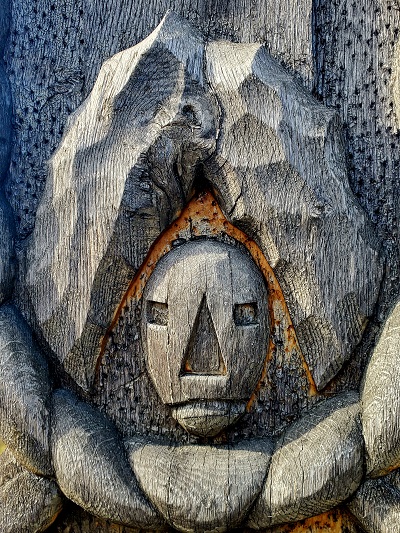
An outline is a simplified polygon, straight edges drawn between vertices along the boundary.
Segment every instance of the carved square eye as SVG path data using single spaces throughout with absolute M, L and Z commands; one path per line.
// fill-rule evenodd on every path
M 241 326 L 247 326 L 251 325 L 258 324 L 257 315 L 257 304 L 254 302 L 251 303 L 235 304 L 233 313 L 234 315 L 234 321 L 236 325 Z
M 159 302 L 151 301 L 147 301 L 147 307 L 146 314 L 148 323 L 153 324 L 165 326 L 168 324 L 169 313 L 168 312 L 168 304 Z

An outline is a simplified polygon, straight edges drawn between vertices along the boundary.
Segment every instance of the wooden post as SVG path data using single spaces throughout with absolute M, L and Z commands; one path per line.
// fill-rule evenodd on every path
M 400 381 L 398 355 L 400 346 L 398 209 L 399 201 L 399 5 L 393 0 L 357 3 L 320 0 L 235 2 L 99 1 L 4 0 L 0 17 L 0 434 L 7 447 L 0 457 L 0 532 L 81 533 L 159 531 L 209 532 L 224 531 L 373 533 L 400 532 Z

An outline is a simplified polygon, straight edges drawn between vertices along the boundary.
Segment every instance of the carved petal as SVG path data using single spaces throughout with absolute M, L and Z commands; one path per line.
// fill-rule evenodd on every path
M 345 500 L 359 487 L 363 474 L 364 447 L 359 418 L 358 395 L 351 393 L 347 393 L 341 397 L 327 400 L 290 427 L 281 440 L 273 457 L 264 488 L 250 515 L 249 526 L 258 529 L 281 523 L 299 520 L 325 512 Z
M 168 226 L 187 201 L 199 162 L 203 163 L 205 176 L 217 192 L 222 208 L 234 224 L 245 227 L 276 271 L 303 351 L 318 389 L 325 388 L 360 341 L 366 319 L 371 315 L 377 297 L 382 271 L 378 239 L 352 194 L 346 175 L 345 154 L 338 115 L 314 99 L 260 44 L 236 44 L 217 41 L 206 44 L 203 36 L 186 21 L 170 12 L 152 34 L 136 46 L 119 53 L 104 63 L 91 93 L 72 118 L 65 135 L 50 164 L 50 173 L 38 212 L 30 248 L 27 283 L 38 323 L 48 342 L 69 372 L 82 387 L 90 387 L 101 340 L 127 285 L 161 231 Z
M 322 389 L 336 374 L 361 339 L 365 320 L 372 312 L 377 297 L 382 270 L 378 241 L 364 214 L 355 201 L 348 183 L 340 121 L 336 113 L 315 100 L 267 51 L 263 45 L 217 41 L 208 44 L 206 54 L 207 78 L 217 97 L 222 111 L 215 166 L 208 169 L 207 177 L 219 192 L 224 212 L 230 214 L 232 223 L 245 226 L 252 237 L 262 244 L 263 252 L 273 267 L 283 290 L 302 350 L 306 358 L 318 389 Z
M 32 301 L 38 321 L 47 340 L 68 371 L 83 388 L 91 385 L 99 343 L 134 272 L 140 265 L 162 227 L 166 227 L 180 208 L 193 179 L 193 169 L 202 152 L 208 153 L 215 144 L 215 127 L 210 101 L 205 96 L 203 73 L 204 40 L 202 36 L 185 21 L 170 12 L 153 33 L 141 43 L 116 55 L 104 63 L 90 96 L 80 107 L 50 165 L 50 174 L 37 216 L 30 254 L 28 281 Z M 179 183 L 173 166 L 177 159 L 182 162 L 188 183 Z M 182 143 L 187 147 L 187 156 L 183 156 Z M 156 190 L 165 191 L 160 199 Z
M 45 530 L 54 521 L 61 509 L 62 505 L 61 495 L 55 482 L 26 471 L 18 472 L 6 482 L 0 486 L 0 524 L 2 533 L 34 533 Z M 1 458 L 0 463 L 0 477 L 2 477 L 3 470 L 7 469 L 9 461 L 5 461 Z
M 400 367 L 399 363 L 400 341 L 400 301 L 395 307 L 385 325 L 379 341 L 374 351 L 366 373 L 362 396 L 362 416 L 363 430 L 367 454 L 367 472 L 372 476 L 383 475 L 394 468 L 400 466 Z
M 50 389 L 47 363 L 35 344 L 30 330 L 20 313 L 11 305 L 0 307 L 0 435 L 25 467 L 37 473 L 48 475 L 52 473 L 49 455 L 49 412 L 47 405 Z
M 353 500 L 348 504 L 348 508 L 357 519 L 367 533 L 400 533 L 400 491 L 385 480 L 367 480 L 357 492 Z
M 53 396 L 53 413 L 52 450 L 54 467 L 59 485 L 66 496 L 92 514 L 115 522 L 147 529 L 155 528 L 161 524 L 159 517 L 144 497 L 137 484 L 126 458 L 126 453 L 111 422 L 96 409 L 85 403 L 78 401 L 71 393 L 64 391 L 56 391 Z
M 230 447 L 218 447 L 190 445 L 177 447 L 158 444 L 141 443 L 132 439 L 126 442 L 132 467 L 142 487 L 150 499 L 172 526 L 181 531 L 188 532 L 223 532 L 240 524 L 262 487 L 271 457 L 272 447 L 269 442 L 255 441 Z

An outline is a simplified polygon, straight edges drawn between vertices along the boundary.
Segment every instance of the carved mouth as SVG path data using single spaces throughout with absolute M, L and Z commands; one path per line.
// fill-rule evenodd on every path
M 186 431 L 192 434 L 203 437 L 213 437 L 229 426 L 237 422 L 240 417 L 245 413 L 246 407 L 246 402 L 242 401 L 216 401 L 218 400 L 206 401 L 194 401 L 177 406 L 173 408 L 172 415 Z

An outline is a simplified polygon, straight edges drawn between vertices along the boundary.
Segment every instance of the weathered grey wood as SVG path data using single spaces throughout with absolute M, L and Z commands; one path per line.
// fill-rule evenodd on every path
M 193 401 L 173 408 L 172 415 L 179 423 L 183 427 L 190 433 L 202 437 L 213 437 L 221 433 L 221 431 L 237 422 L 246 413 L 246 402 L 242 401 L 236 401 L 236 402 L 220 400 L 214 401 L 210 400 L 193 402 Z
M 153 503 L 168 522 L 181 532 L 224 532 L 240 525 L 262 487 L 272 453 L 272 444 L 267 441 L 256 441 L 239 443 L 228 447 L 200 446 L 179 446 L 157 443 L 152 443 L 132 439 L 125 441 L 129 454 L 130 463 L 143 489 Z
M 396 67 L 397 55 L 396 47 L 399 39 L 400 13 L 397 0 L 376 1 L 370 0 L 360 3 L 342 2 L 328 2 L 324 0 L 314 0 L 314 52 L 316 73 L 314 91 L 325 104 L 338 110 L 346 128 L 349 176 L 351 186 L 356 196 L 385 241 L 385 254 L 389 265 L 380 299 L 379 311 L 381 321 L 398 296 L 399 270 L 399 253 L 398 242 L 400 184 L 398 179 L 400 156 L 400 138 L 394 102 L 396 88 L 391 81 Z
M 355 496 L 348 504 L 349 509 L 357 519 L 367 533 L 396 533 L 400 532 L 400 491 L 384 479 L 371 480 L 366 481 L 357 492 Z
M 91 94 L 72 121 L 69 130 L 51 162 L 51 170 L 37 218 L 29 259 L 28 283 L 38 322 L 51 347 L 77 382 L 87 388 L 92 381 L 100 340 L 130 279 L 162 227 L 169 223 L 184 199 L 191 185 L 196 162 L 215 146 L 215 122 L 212 100 L 205 96 L 203 76 L 203 37 L 185 22 L 171 13 L 159 27 L 142 43 L 115 56 L 104 64 Z M 181 158 L 184 173 L 188 174 L 183 191 L 173 168 L 177 157 Z M 187 105 L 195 107 L 201 126 L 192 123 L 192 115 L 185 110 Z M 183 142 L 187 143 L 186 159 L 180 148 Z M 145 176 L 155 168 L 150 180 Z M 150 224 L 144 223 L 150 216 L 153 220 Z
M 5 198 L 3 193 L 4 183 L 7 173 L 10 161 L 11 141 L 11 91 L 3 60 L 4 47 L 9 34 L 10 16 L 10 5 L 8 0 L 4 0 L 2 4 L 0 16 L 0 304 L 10 297 L 13 286 L 15 271 L 14 234 L 13 215 L 12 211 Z
M 399 365 L 400 343 L 400 302 L 398 302 L 388 317 L 378 342 L 373 353 L 366 372 L 364 385 L 362 391 L 362 416 L 363 432 L 366 445 L 367 459 L 367 471 L 370 476 L 376 476 L 383 475 L 391 470 L 400 466 L 400 370 Z
M 12 479 L 0 486 L 0 521 L 2 533 L 38 533 L 46 530 L 55 520 L 62 507 L 62 499 L 56 483 L 52 480 L 37 476 L 31 472 L 25 471 L 15 475 Z
M 163 402 L 174 405 L 190 403 L 194 415 L 198 411 L 197 424 L 191 415 L 191 425 L 186 424 L 178 406 L 173 413 L 186 429 L 199 435 L 212 436 L 220 432 L 232 419 L 231 412 L 243 413 L 245 406 L 260 380 L 267 353 L 269 334 L 268 299 L 265 280 L 252 259 L 238 248 L 215 241 L 204 240 L 186 243 L 172 250 L 161 260 L 147 283 L 143 297 L 143 340 L 147 348 L 148 371 Z M 218 413 L 216 418 L 209 410 L 202 414 L 196 407 L 199 402 L 207 403 L 207 399 L 215 404 L 222 400 L 220 411 L 226 411 L 225 417 Z M 243 406 L 235 410 L 235 404 Z M 160 315 L 161 305 L 165 312 Z
M 10 30 L 10 4 L 9 0 L 2 1 L 2 8 L 0 14 L 0 183 L 4 182 L 5 176 L 8 169 L 10 159 L 11 139 L 11 92 L 9 83 L 4 66 L 4 49 Z
M 311 53 L 312 0 L 299 0 L 295 5 L 289 0 L 278 3 L 261 0 L 243 0 L 234 6 L 212 2 L 161 0 L 150 3 L 143 0 L 136 0 L 134 5 L 129 2 L 122 4 L 113 0 L 92 0 L 90 4 L 77 0 L 73 5 L 67 0 L 59 0 L 50 7 L 47 0 L 36 0 L 34 5 L 28 0 L 13 1 L 12 22 L 12 38 L 7 49 L 7 65 L 12 84 L 18 134 L 15 138 L 9 188 L 12 204 L 17 214 L 19 234 L 25 236 L 32 231 L 38 200 L 41 195 L 46 177 L 46 163 L 59 143 L 67 118 L 79 105 L 91 90 L 103 62 L 116 53 L 134 45 L 146 37 L 157 25 L 170 7 L 191 21 L 209 38 L 249 42 L 268 41 L 269 50 L 295 70 L 302 73 L 307 81 L 312 83 L 313 60 Z
M 0 437 L 12 450 L 24 466 L 36 473 L 47 475 L 52 473 L 49 453 L 49 438 L 50 416 L 48 405 L 50 386 L 48 370 L 46 360 L 36 345 L 30 329 L 17 309 L 11 305 L 4 305 L 0 311 Z
M 9 84 L 4 67 L 3 63 L 1 60 L 3 48 L 3 43 L 2 42 L 4 38 L 0 33 L 0 113 L 0 183 L 3 184 L 10 160 L 11 134 L 11 97 Z M 0 21 L 0 31 L 2 34 L 2 26 L 5 21 Z
M 28 285 L 38 323 L 51 347 L 77 382 L 86 388 L 91 384 L 100 341 L 130 276 L 156 236 L 155 228 L 164 229 L 188 198 L 198 163 L 203 162 L 205 175 L 217 191 L 226 214 L 258 241 L 281 281 L 301 346 L 320 390 L 335 376 L 360 340 L 366 319 L 370 316 L 378 293 L 381 274 L 379 242 L 353 197 L 347 181 L 341 130 L 337 115 L 313 99 L 260 45 L 239 45 L 217 42 L 209 43 L 204 56 L 204 40 L 200 33 L 174 14 L 169 14 L 147 40 L 111 58 L 103 67 L 89 98 L 75 115 L 64 138 L 51 163 L 51 170 L 37 218 L 29 259 Z M 143 213 L 154 218 L 150 227 L 143 220 Z M 332 268 L 336 272 L 327 285 L 325 281 Z M 143 234 L 137 242 L 131 240 L 131 235 Z
M 58 484 L 67 497 L 91 513 L 97 516 L 127 525 L 147 529 L 153 529 L 162 525 L 162 521 L 156 512 L 144 497 L 129 466 L 124 448 L 112 423 L 102 414 L 88 404 L 79 401 L 73 394 L 63 390 L 58 390 L 53 394 L 52 405 L 52 429 L 51 442 L 53 463 Z
M 209 165 L 207 176 L 220 193 L 225 211 L 234 223 L 244 226 L 249 234 L 265 246 L 263 250 L 280 281 L 302 349 L 311 369 L 317 388 L 322 389 L 334 377 L 360 340 L 366 318 L 371 314 L 379 286 L 381 273 L 378 242 L 363 213 L 357 205 L 348 184 L 340 122 L 336 113 L 317 102 L 262 47 L 214 42 L 207 46 L 207 77 L 224 111 L 214 165 Z
M 64 507 L 62 512 L 59 516 L 54 525 L 47 529 L 47 533 L 87 533 L 91 532 L 100 533 L 106 532 L 117 533 L 142 533 L 144 529 L 136 528 L 132 528 L 101 519 L 90 514 L 85 511 L 71 502 L 68 502 Z M 148 533 L 169 533 L 172 528 L 164 528 L 151 531 Z
M 0 305 L 11 296 L 15 274 L 16 260 L 14 248 L 14 230 L 13 217 L 11 209 L 0 189 Z M 0 97 L 0 109 L 1 107 L 1 95 Z M 1 145 L 1 138 L 0 140 L 0 147 Z
M 315 58 L 316 92 L 325 102 L 338 108 L 346 127 L 346 154 L 349 158 L 351 186 L 384 237 L 388 263 L 384 287 L 379 299 L 378 318 L 398 293 L 398 201 L 399 138 L 396 131 L 390 80 L 399 23 L 397 4 L 391 0 L 383 2 L 330 2 L 319 0 L 314 3 L 314 58 L 311 58 L 311 2 L 274 2 L 270 3 L 241 1 L 236 3 L 204 2 L 185 0 L 175 6 L 208 36 L 253 42 L 269 36 L 269 45 L 288 64 L 303 69 L 301 57 L 305 45 L 310 55 L 303 55 L 306 70 Z M 66 117 L 81 101 L 91 86 L 104 59 L 140 40 L 161 18 L 166 3 L 162 0 L 147 5 L 141 2 L 93 1 L 89 3 L 58 1 L 49 8 L 48 0 L 14 0 L 13 32 L 7 58 L 15 99 L 15 144 L 8 193 L 18 217 L 19 236 L 26 236 L 33 225 L 37 203 L 46 174 L 44 162 L 58 143 Z M 136 351 L 125 350 L 125 360 L 135 355 L 134 372 L 118 358 L 112 361 L 113 350 L 98 386 L 97 402 L 118 420 L 123 431 L 129 431 L 130 422 L 152 432 L 165 432 L 171 422 L 154 399 L 156 393 L 140 374 L 144 368 Z M 320 358 L 321 353 L 330 354 L 335 334 L 324 320 L 310 316 L 299 334 L 301 346 L 316 346 L 315 354 L 310 348 L 307 357 L 320 388 L 336 371 L 342 359 Z M 266 380 L 276 398 L 256 404 L 260 416 L 245 420 L 264 420 L 280 408 L 287 425 L 292 419 L 294 410 L 289 407 L 302 400 L 280 376 L 297 371 L 294 364 L 278 358 L 275 381 Z M 256 231 L 249 220 L 243 219 L 240 226 L 263 243 L 263 250 L 274 265 L 282 283 L 293 287 L 285 288 L 285 295 L 308 294 L 304 272 L 297 266 L 282 262 L 267 227 Z M 370 335 L 329 387 L 328 393 L 358 385 L 362 363 L 374 339 Z M 135 265 L 140 264 L 152 240 L 165 225 L 147 220 L 131 239 L 147 241 L 135 247 Z M 364 326 L 363 318 L 350 298 L 344 302 L 342 318 L 348 313 L 355 318 L 353 332 L 350 327 L 345 334 L 356 340 Z M 110 524 L 99 524 L 83 516 L 71 518 L 72 528 L 81 528 L 84 532 L 114 529 Z M 101 308 L 103 295 L 109 300 L 108 286 L 114 295 L 123 288 L 112 286 L 116 276 L 111 272 L 99 292 L 97 309 Z M 324 283 L 328 293 L 338 270 L 328 259 Z M 146 391 L 152 408 L 142 411 L 138 405 L 137 390 Z M 19 288 L 14 296 L 22 305 L 27 316 L 32 317 L 24 291 Z M 87 333 L 95 338 L 82 341 L 82 347 L 95 346 L 100 332 L 94 328 Z M 113 349 L 126 348 L 120 332 L 110 343 Z M 167 151 L 168 142 L 161 142 L 154 148 L 155 153 Z M 244 421 L 237 431 L 252 434 Z M 298 229 L 298 220 L 294 214 L 289 224 Z M 266 423 L 259 423 L 254 431 L 265 431 Z M 124 281 L 130 277 L 133 270 L 126 269 Z M 282 420 L 276 415 L 276 431 Z M 336 323 L 346 325 L 338 315 Z M 302 152 L 295 142 L 293 151 Z M 318 234 L 318 223 L 311 229 Z M 21 263 L 22 279 L 26 267 Z M 105 378 L 107 371 L 111 377 L 108 383 Z M 362 261 L 356 258 L 354 269 Z M 304 255 L 311 250 L 305 246 Z M 25 245 L 20 239 L 19 249 Z M 248 131 L 259 131 L 251 126 Z
M 364 447 L 360 421 L 358 395 L 353 393 L 347 393 L 342 396 L 325 401 L 292 425 L 284 434 L 278 443 L 277 448 L 273 456 L 264 488 L 249 516 L 249 524 L 251 528 L 262 529 L 272 525 L 294 521 L 320 514 L 344 501 L 355 492 L 361 482 L 364 472 Z

